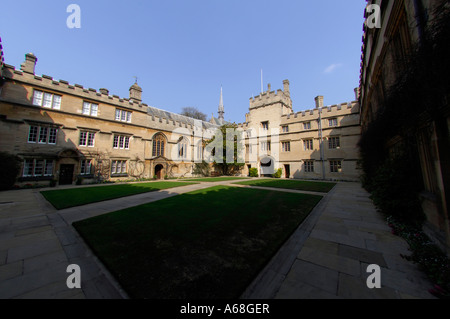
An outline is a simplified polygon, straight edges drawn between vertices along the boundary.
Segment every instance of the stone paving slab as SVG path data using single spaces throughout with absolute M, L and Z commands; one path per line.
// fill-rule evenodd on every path
M 311 263 L 300 259 L 297 259 L 294 263 L 291 270 L 285 280 L 283 285 L 287 285 L 293 288 L 299 283 L 303 283 L 321 290 L 331 294 L 337 295 L 338 285 L 339 272 L 335 270 L 325 267 L 319 265 L 315 263 Z M 280 294 L 277 295 L 280 297 Z M 286 293 L 288 292 L 286 289 Z
M 286 281 L 284 285 L 282 285 L 278 293 L 275 298 L 276 299 L 295 300 L 300 299 L 304 300 L 311 299 L 340 299 L 336 294 L 330 293 L 322 289 L 309 285 L 302 281 Z

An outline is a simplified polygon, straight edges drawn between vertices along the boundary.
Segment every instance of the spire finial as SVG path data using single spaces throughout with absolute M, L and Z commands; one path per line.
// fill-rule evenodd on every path
M 221 107 L 223 110 L 224 105 L 223 100 L 223 88 L 221 84 L 220 102 L 219 107 L 219 112 Z
M 223 94 L 223 89 L 221 84 L 220 102 L 218 110 L 219 117 L 218 118 L 221 123 L 223 123 L 224 119 L 224 111 Z

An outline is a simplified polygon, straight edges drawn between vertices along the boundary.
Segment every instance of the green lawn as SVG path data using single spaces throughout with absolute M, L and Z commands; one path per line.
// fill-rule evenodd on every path
M 321 192 L 326 193 L 333 189 L 336 183 L 324 182 L 306 181 L 294 180 L 288 180 L 266 179 L 259 179 L 255 180 L 240 182 L 235 183 L 235 184 L 265 187 L 288 189 L 307 191 Z
M 247 189 L 225 186 L 216 186 L 144 205 L 123 210 L 74 223 L 76 229 L 124 288 L 131 298 L 168 299 L 231 299 L 238 298 L 246 288 L 322 198 L 321 196 L 298 194 L 256 189 Z
M 108 186 L 86 187 L 75 188 L 60 190 L 44 191 L 40 193 L 58 210 L 107 200 L 149 192 L 188 185 L 197 183 L 177 182 L 154 182 L 142 183 L 124 184 Z
M 205 178 L 200 178 L 186 179 L 186 181 L 205 182 L 218 182 L 227 181 L 240 180 L 249 179 L 246 177 L 209 177 Z

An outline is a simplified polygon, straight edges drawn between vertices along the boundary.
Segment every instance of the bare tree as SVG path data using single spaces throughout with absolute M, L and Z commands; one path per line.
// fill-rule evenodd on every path
M 197 108 L 193 107 L 184 107 L 183 106 L 182 111 L 180 114 L 185 116 L 200 120 L 205 121 L 207 120 L 207 115 L 198 110 Z

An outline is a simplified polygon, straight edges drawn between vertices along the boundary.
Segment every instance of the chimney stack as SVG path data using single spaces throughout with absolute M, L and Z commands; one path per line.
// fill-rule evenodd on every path
M 136 83 L 131 86 L 129 91 L 130 93 L 130 100 L 134 101 L 132 102 L 141 103 L 142 101 L 142 88 L 137 84 L 137 80 Z
M 25 61 L 21 66 L 21 70 L 24 72 L 34 74 L 35 72 L 35 68 L 37 60 L 37 58 L 33 53 L 29 53 L 25 55 Z
M 323 101 L 324 103 L 324 97 L 322 96 L 317 96 L 315 99 L 316 104 L 316 108 L 323 108 L 324 105 Z

